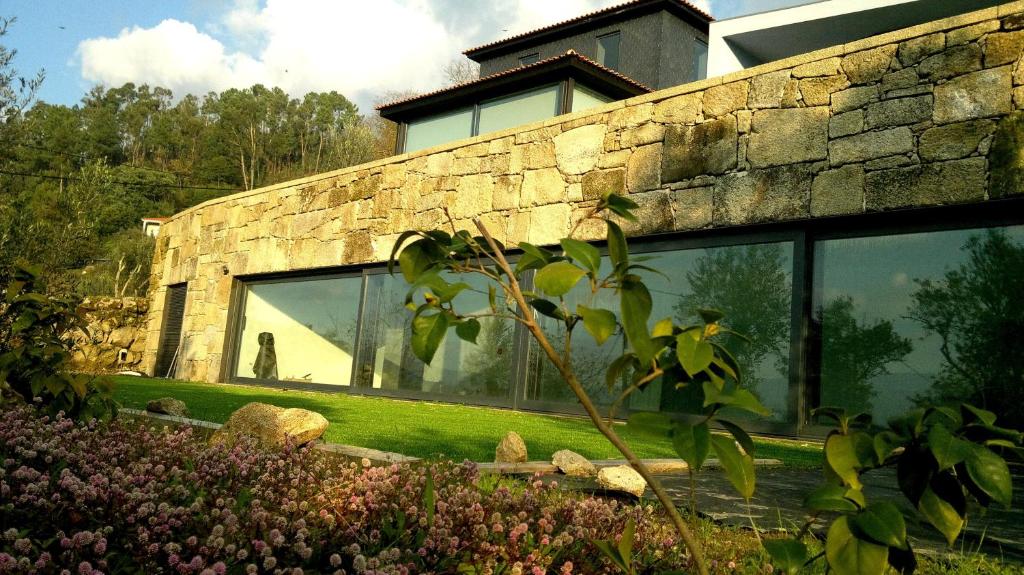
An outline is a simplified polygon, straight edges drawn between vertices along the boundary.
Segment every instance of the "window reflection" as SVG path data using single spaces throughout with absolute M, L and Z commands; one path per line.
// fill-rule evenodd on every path
M 352 367 L 361 278 L 350 277 L 250 284 L 246 296 L 243 323 L 239 344 L 236 376 L 290 382 L 348 385 Z
M 986 230 L 958 230 L 823 241 L 816 244 L 815 317 L 821 332 L 820 404 L 871 413 L 878 424 L 923 402 L 969 401 L 1002 414 L 1010 422 L 1023 420 L 1015 409 L 1024 398 L 1024 360 L 1018 350 L 1024 341 L 1024 307 L 1019 296 L 1024 290 L 1024 225 Z

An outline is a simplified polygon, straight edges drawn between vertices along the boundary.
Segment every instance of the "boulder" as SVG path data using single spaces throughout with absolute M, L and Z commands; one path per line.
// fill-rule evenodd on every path
M 289 440 L 296 445 L 302 445 L 315 440 L 322 436 L 329 424 L 328 420 L 319 414 L 308 410 L 296 408 L 283 408 L 263 403 L 253 402 L 244 406 L 233 413 L 225 424 L 211 436 L 210 443 L 214 445 L 232 443 L 240 436 L 254 437 L 263 447 L 282 448 Z
M 621 465 L 617 466 L 603 468 L 598 472 L 597 479 L 597 483 L 602 487 L 609 490 L 629 493 L 640 499 L 647 488 L 646 482 L 640 474 L 629 465 Z
M 148 401 L 146 407 L 146 411 L 149 412 L 181 417 L 189 417 L 189 412 L 186 405 L 183 401 L 169 397 L 165 397 L 159 399 Z
M 510 431 L 501 440 L 495 450 L 495 463 L 522 463 L 527 461 L 527 448 L 524 441 L 518 433 Z
M 595 475 L 597 471 L 595 465 L 581 455 L 570 450 L 561 450 L 554 453 L 552 457 L 552 464 L 559 468 L 562 473 L 569 476 L 587 477 Z

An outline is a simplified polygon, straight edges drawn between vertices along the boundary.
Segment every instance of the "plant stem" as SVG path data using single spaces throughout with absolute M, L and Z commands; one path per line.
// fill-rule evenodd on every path
M 487 242 L 495 262 L 508 277 L 508 289 L 519 308 L 525 321 L 523 323 L 573 392 L 596 428 L 606 437 L 645 481 L 651 489 L 665 510 L 688 550 L 700 575 L 708 574 L 701 546 L 683 519 L 671 498 L 647 467 L 633 452 L 630 448 L 603 419 L 569 365 L 565 363 L 542 331 L 522 293 L 519 283 L 511 267 L 486 228 L 480 220 L 473 221 Z

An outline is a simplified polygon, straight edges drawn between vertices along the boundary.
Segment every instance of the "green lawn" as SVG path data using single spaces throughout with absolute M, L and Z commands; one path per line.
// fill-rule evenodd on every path
M 148 400 L 169 396 L 185 401 L 193 418 L 223 423 L 234 410 L 249 402 L 258 401 L 285 407 L 299 407 L 322 413 L 331 423 L 324 437 L 328 441 L 424 457 L 438 456 L 455 460 L 492 461 L 497 442 L 507 431 L 517 431 L 526 442 L 531 460 L 546 460 L 558 449 L 571 449 L 591 459 L 621 458 L 615 448 L 584 419 L 478 407 L 306 391 L 282 391 L 263 387 L 193 383 L 125 376 L 118 376 L 115 395 L 124 407 L 143 409 Z M 820 463 L 820 444 L 772 439 L 758 439 L 756 457 L 778 458 L 790 466 L 815 467 Z M 620 425 L 618 432 L 642 458 L 676 457 L 668 439 Z

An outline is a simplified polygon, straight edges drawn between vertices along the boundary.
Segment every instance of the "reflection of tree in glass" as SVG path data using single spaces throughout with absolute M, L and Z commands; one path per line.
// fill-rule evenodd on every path
M 624 352 L 621 334 L 611 337 L 600 347 L 581 329 L 576 329 L 573 334 L 572 364 L 581 385 L 596 403 L 604 405 L 612 402 L 621 389 L 614 394 L 610 393 L 606 384 L 605 375 L 610 364 Z M 547 401 L 567 401 L 576 402 L 576 398 L 555 369 L 537 354 L 538 364 L 536 368 L 539 373 L 539 397 L 533 398 Z M 557 349 L 563 349 L 565 342 L 565 327 L 557 326 L 545 330 L 553 346 Z
M 514 326 L 510 321 L 504 321 L 494 318 L 483 318 L 475 346 L 465 342 L 459 342 L 468 352 L 463 360 L 455 393 L 471 395 L 501 396 L 507 394 L 510 383 L 510 371 L 509 367 Z
M 849 413 L 871 412 L 875 391 L 870 382 L 874 378 L 889 373 L 887 365 L 892 362 L 900 361 L 913 350 L 910 339 L 902 337 L 895 331 L 890 321 L 880 320 L 870 324 L 865 320 L 858 322 L 854 315 L 854 303 L 850 297 L 836 297 L 818 310 L 818 320 L 822 328 L 821 352 L 822 356 L 820 405 L 844 407 Z
M 948 271 L 940 281 L 915 280 L 919 287 L 913 295 L 914 302 L 909 313 L 910 317 L 941 338 L 942 369 L 929 394 L 919 400 L 931 402 L 967 402 L 996 412 L 1003 425 L 1018 427 L 1024 424 L 1024 415 L 1020 410 L 1024 397 L 1024 311 L 1024 246 L 1011 240 L 1003 230 L 989 230 L 983 236 L 973 235 L 962 248 L 969 254 L 968 260 L 956 269 Z
M 760 381 L 756 371 L 767 357 L 775 357 L 784 370 L 783 354 L 790 330 L 791 283 L 787 269 L 789 265 L 782 244 L 759 244 L 708 249 L 697 262 L 694 270 L 686 273 L 690 294 L 681 295 L 674 307 L 676 317 L 683 324 L 699 323 L 698 308 L 715 308 L 725 313 L 724 325 L 750 339 L 749 343 L 734 336 L 725 337 L 721 342 L 724 347 L 732 351 L 741 367 L 746 385 L 755 392 Z

